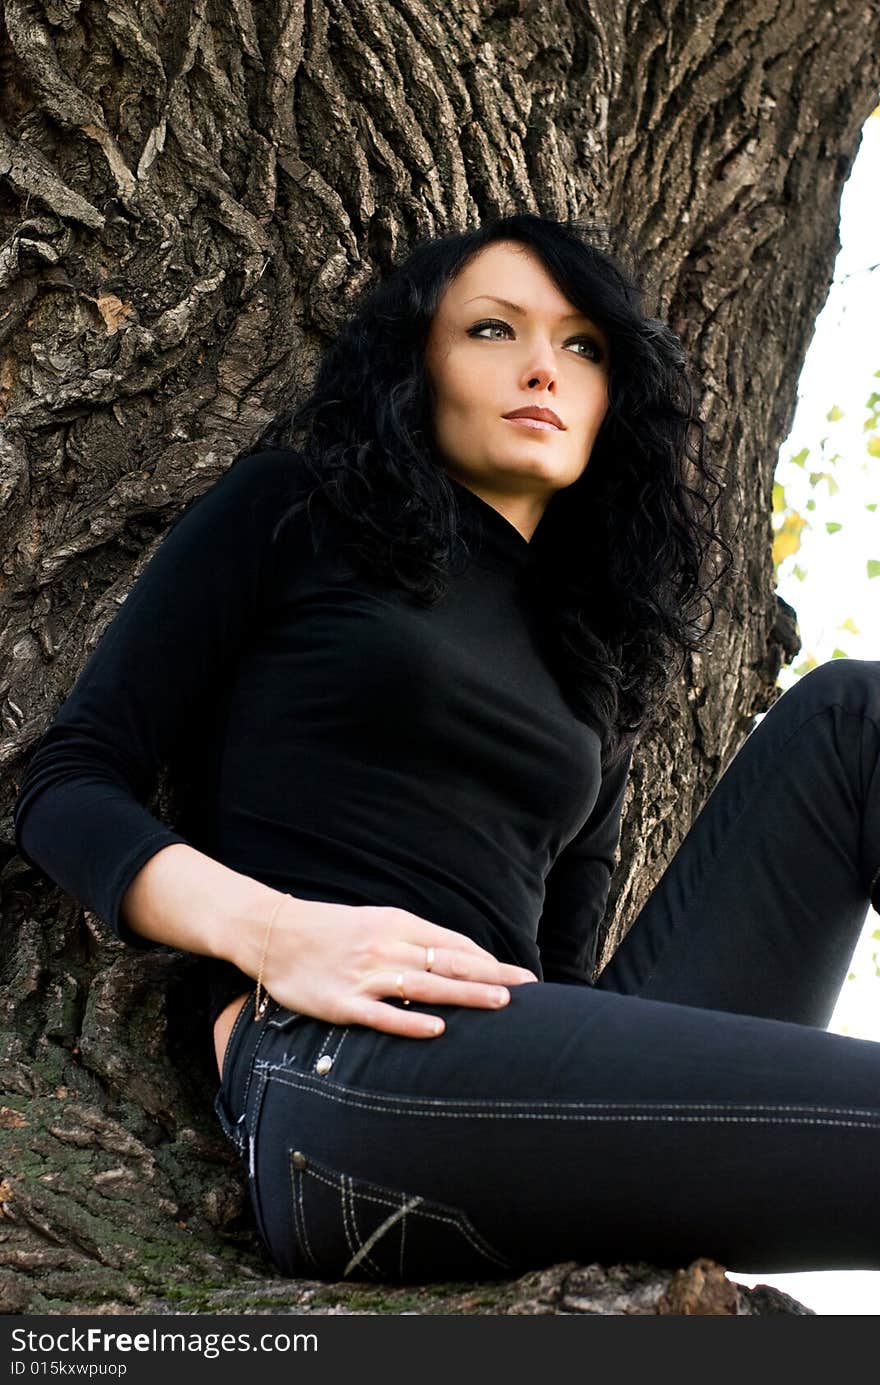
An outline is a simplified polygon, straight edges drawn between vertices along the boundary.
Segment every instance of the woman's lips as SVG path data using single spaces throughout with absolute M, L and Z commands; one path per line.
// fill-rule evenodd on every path
M 505 419 L 513 424 L 539 430 L 560 431 L 555 425 L 546 421 L 527 417 Z

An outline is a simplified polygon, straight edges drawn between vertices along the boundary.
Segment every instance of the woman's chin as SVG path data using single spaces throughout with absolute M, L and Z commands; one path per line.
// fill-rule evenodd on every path
M 566 467 L 559 462 L 546 454 L 542 455 L 536 447 L 529 455 L 519 455 L 503 460 L 493 470 L 493 477 L 497 479 L 503 477 L 513 484 L 529 482 L 539 483 L 551 492 L 569 485 L 577 478 L 570 467 Z

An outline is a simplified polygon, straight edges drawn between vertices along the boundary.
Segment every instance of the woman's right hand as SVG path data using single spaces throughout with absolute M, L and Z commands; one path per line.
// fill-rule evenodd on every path
M 279 1005 L 336 1024 L 359 1024 L 392 1034 L 418 1038 L 436 1037 L 445 1027 L 440 1017 L 386 1003 L 382 998 L 399 995 L 397 979 L 402 972 L 405 997 L 413 1002 L 499 1008 L 509 1001 L 508 986 L 538 981 L 530 970 L 499 961 L 468 937 L 396 907 L 343 905 L 288 897 L 274 916 L 263 966 L 263 987 Z M 265 939 L 266 925 L 239 939 L 238 956 L 231 959 L 246 973 L 257 979 Z M 427 948 L 434 947 L 432 970 L 426 970 Z

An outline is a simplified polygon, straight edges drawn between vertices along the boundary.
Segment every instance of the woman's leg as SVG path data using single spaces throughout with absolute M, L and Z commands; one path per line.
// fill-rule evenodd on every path
M 447 1021 L 441 1037 L 421 1042 L 357 1026 L 334 1026 L 271 1005 L 260 1025 L 247 1015 L 231 1045 L 217 1112 L 240 1149 L 261 1234 L 280 1272 L 297 1277 L 405 1282 L 501 1277 L 565 1259 L 611 1263 L 636 1259 L 677 1266 L 703 1254 L 727 1264 L 759 1264 L 767 1270 L 880 1266 L 880 1189 L 875 1176 L 880 1143 L 880 1046 L 808 1027 L 550 983 L 515 986 L 503 1011 L 424 1005 Z
M 659 884 L 596 984 L 600 990 L 825 1026 L 830 1018 L 864 920 L 880 863 L 880 661 L 837 660 L 815 669 L 778 700 L 747 740 L 715 788 Z
M 767 1270 L 880 1266 L 880 1198 L 875 1175 L 880 1136 L 880 1046 L 807 1027 L 824 1022 L 846 968 L 878 864 L 878 665 L 839 664 L 813 673 L 774 707 L 728 771 L 643 914 L 596 988 L 543 984 L 514 987 L 503 1011 L 419 1006 L 444 1017 L 448 1028 L 437 1040 L 408 1040 L 357 1026 L 335 1027 L 271 1005 L 261 1024 L 241 1023 L 232 1038 L 217 1111 L 248 1167 L 251 1194 L 262 1236 L 282 1273 L 306 1277 L 408 1280 L 491 1277 L 566 1258 L 611 1262 L 642 1258 L 672 1266 L 705 1254 L 727 1264 L 759 1263 Z

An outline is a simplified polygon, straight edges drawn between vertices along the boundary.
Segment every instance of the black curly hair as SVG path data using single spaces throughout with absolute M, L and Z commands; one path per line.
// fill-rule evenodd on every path
M 432 428 L 432 396 L 424 360 L 427 337 L 438 304 L 450 280 L 483 248 L 498 241 L 517 242 L 532 249 L 566 298 L 605 331 L 610 343 L 609 406 L 586 468 L 576 482 L 553 495 L 534 538 L 524 577 L 538 606 L 545 655 L 573 712 L 600 734 L 606 764 L 630 744 L 687 651 L 701 646 L 715 619 L 711 590 L 731 558 L 714 520 L 724 481 L 709 463 L 681 343 L 665 324 L 643 312 L 641 290 L 621 259 L 596 245 L 596 232 L 582 224 L 519 213 L 420 243 L 377 285 L 370 285 L 324 355 L 313 387 L 303 403 L 274 417 L 249 451 L 281 446 L 299 451 L 315 486 L 278 524 L 318 496 L 351 524 L 351 551 L 362 572 L 400 586 L 419 602 L 431 605 L 445 595 L 449 571 L 469 554 L 456 494 L 440 463 Z

